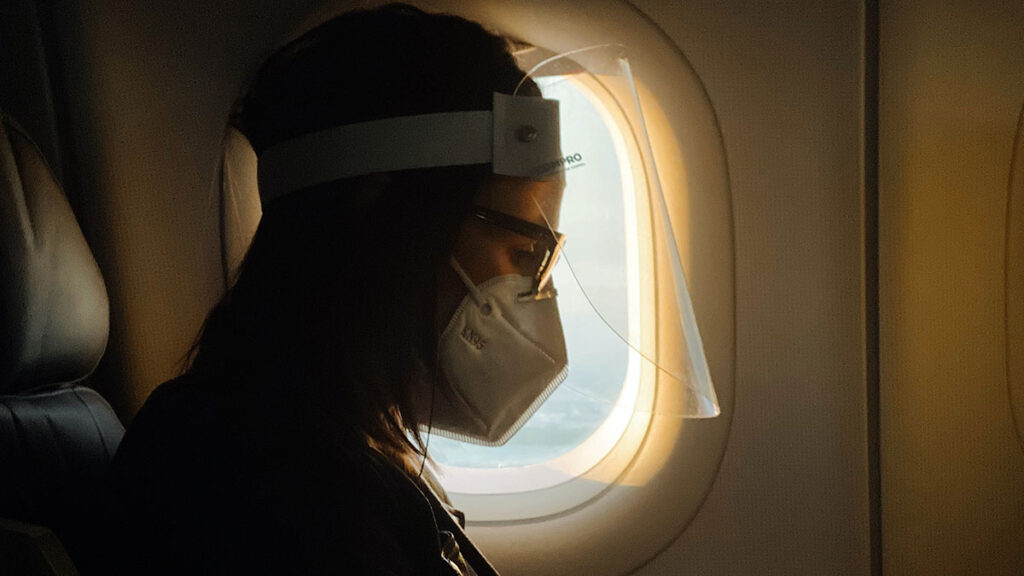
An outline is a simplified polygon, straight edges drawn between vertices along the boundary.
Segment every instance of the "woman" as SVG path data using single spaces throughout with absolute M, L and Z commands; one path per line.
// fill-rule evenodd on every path
M 552 345 L 532 345 L 536 368 L 543 388 L 559 382 L 565 348 L 546 277 L 561 240 L 548 230 L 560 200 L 561 182 L 495 175 L 489 163 L 376 172 L 290 189 L 271 200 L 263 189 L 264 160 L 276 146 L 326 129 L 382 119 L 462 111 L 490 110 L 498 94 L 540 94 L 515 63 L 504 40 L 459 17 L 426 13 L 406 5 L 390 5 L 376 10 L 347 13 L 313 29 L 272 56 L 257 74 L 231 118 L 259 154 L 265 213 L 235 284 L 210 314 L 192 352 L 190 368 L 180 377 L 157 388 L 133 422 L 114 461 L 112 478 L 120 571 L 138 573 L 231 573 L 488 574 L 494 570 L 467 539 L 422 472 L 426 453 L 420 428 L 434 426 L 482 441 L 502 440 L 519 425 L 519 415 L 494 417 L 468 408 L 474 393 L 457 390 L 461 378 L 471 387 L 476 369 L 451 342 L 481 350 L 492 339 L 523 341 L 515 321 L 495 333 L 467 318 L 466 306 L 490 316 L 490 305 L 480 305 L 487 294 L 533 295 L 532 315 Z

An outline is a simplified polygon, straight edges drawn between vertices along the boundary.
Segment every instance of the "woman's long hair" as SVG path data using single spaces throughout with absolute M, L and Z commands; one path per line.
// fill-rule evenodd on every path
M 236 394 L 240 402 L 272 404 L 286 426 L 335 435 L 362 443 L 394 459 L 424 450 L 413 408 L 413 383 L 420 366 L 435 371 L 437 274 L 447 263 L 460 225 L 469 210 L 474 193 L 490 175 L 490 165 L 408 170 L 354 178 L 299 190 L 269 203 L 233 286 L 209 315 L 191 353 L 190 371 L 208 373 L 202 381 Z M 232 123 L 249 138 L 257 154 L 280 141 L 334 126 L 396 116 L 492 108 L 492 92 L 512 93 L 522 78 L 506 42 L 477 24 L 455 16 L 426 13 L 408 5 L 394 4 L 373 10 L 345 13 L 311 30 L 277 52 L 259 69 L 232 115 Z

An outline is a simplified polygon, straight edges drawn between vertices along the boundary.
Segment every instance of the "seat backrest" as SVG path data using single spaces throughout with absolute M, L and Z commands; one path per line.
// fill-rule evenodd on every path
M 103 511 L 98 508 L 99 485 L 125 431 L 112 409 L 96 392 L 79 384 L 93 372 L 105 349 L 109 327 L 107 294 L 101 274 L 59 185 L 36 146 L 17 124 L 0 111 L 0 517 L 50 528 L 65 543 L 73 559 L 88 554 L 89 527 Z M 16 556 L 0 552 L 0 573 L 4 573 L 3 558 Z

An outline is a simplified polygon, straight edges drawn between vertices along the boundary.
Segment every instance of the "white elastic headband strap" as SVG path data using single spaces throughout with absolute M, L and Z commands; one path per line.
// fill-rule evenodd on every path
M 560 158 L 558 101 L 535 97 L 513 96 L 494 92 L 492 111 L 469 111 L 390 118 L 341 126 L 300 136 L 273 146 L 258 156 L 258 182 L 261 199 L 264 204 L 289 192 L 330 181 L 372 173 L 419 168 L 492 163 L 495 174 L 533 178 L 543 177 Z

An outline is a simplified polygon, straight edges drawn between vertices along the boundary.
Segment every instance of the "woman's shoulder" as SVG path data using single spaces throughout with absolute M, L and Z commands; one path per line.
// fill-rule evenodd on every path
M 186 489 L 192 484 L 212 488 L 217 485 L 239 484 L 243 493 L 273 500 L 283 494 L 290 505 L 316 507 L 325 503 L 375 514 L 427 507 L 423 495 L 402 469 L 349 433 L 327 434 L 279 401 L 258 392 L 244 393 L 233 383 L 220 383 L 201 373 L 187 373 L 156 387 L 130 424 L 112 465 L 114 477 L 139 482 L 142 474 L 169 490 Z
M 424 573 L 438 558 L 436 528 L 428 502 L 403 472 L 371 449 L 336 445 L 276 428 L 273 399 L 264 398 L 264 409 L 251 408 L 226 389 L 219 389 L 194 375 L 186 375 L 157 387 L 131 424 L 114 464 L 112 483 L 124 526 L 147 533 L 147 542 L 138 542 L 140 561 L 147 557 L 163 558 L 178 568 L 208 568 L 232 560 L 232 574 L 240 565 L 270 572 L 279 564 L 316 572 L 330 566 L 398 574 Z M 181 548 L 198 551 L 190 560 L 174 556 Z
M 149 396 L 130 423 L 117 454 L 118 458 L 131 452 L 138 443 L 149 444 L 155 442 L 168 446 L 175 443 L 183 443 L 208 435 L 223 417 L 225 410 L 225 400 L 218 394 L 203 386 L 193 374 L 185 374 L 158 386 Z

